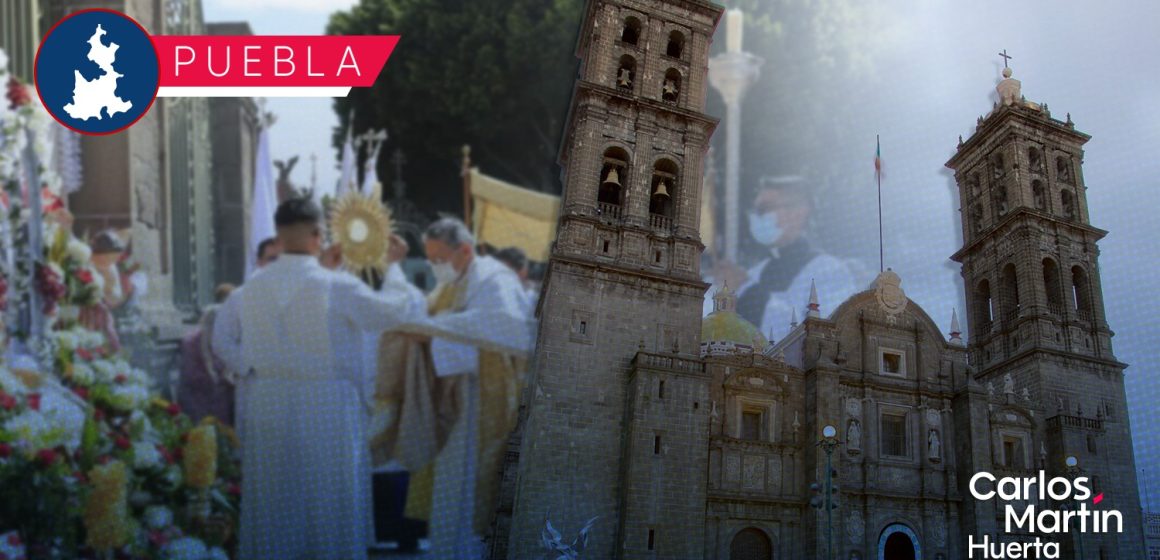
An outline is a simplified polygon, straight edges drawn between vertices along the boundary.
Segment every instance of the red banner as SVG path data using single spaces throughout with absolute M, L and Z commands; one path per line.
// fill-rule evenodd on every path
M 160 88 L 267 88 L 276 87 L 299 88 L 369 87 L 373 85 L 399 40 L 399 36 L 169 36 L 152 36 L 157 49 L 160 65 Z

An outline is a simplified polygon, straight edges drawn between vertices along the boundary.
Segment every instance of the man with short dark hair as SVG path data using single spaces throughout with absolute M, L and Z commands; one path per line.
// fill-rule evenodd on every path
M 383 331 L 407 320 L 412 302 L 408 291 L 401 287 L 376 293 L 354 276 L 324 268 L 319 259 L 323 252 L 322 211 L 312 200 L 295 198 L 280 204 L 274 217 L 282 255 L 249 280 L 242 300 L 242 367 L 245 398 L 241 418 L 244 430 L 240 558 L 299 558 L 344 560 L 366 558 L 370 535 L 370 459 L 365 430 L 371 403 L 373 379 L 364 366 L 366 333 Z M 388 260 L 392 264 L 406 255 L 405 242 L 393 235 Z M 341 263 L 341 252 L 332 247 L 329 261 Z
M 281 250 L 276 238 L 268 238 L 259 243 L 257 250 L 256 264 L 259 269 L 276 260 Z

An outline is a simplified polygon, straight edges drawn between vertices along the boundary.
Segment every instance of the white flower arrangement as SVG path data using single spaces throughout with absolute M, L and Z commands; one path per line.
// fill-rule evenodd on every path
M 173 524 L 174 516 L 172 511 L 166 507 L 157 505 L 153 505 L 146 508 L 144 512 L 143 518 L 147 526 L 152 529 L 158 530 L 167 528 Z
M 4 366 L 0 366 L 0 389 L 9 394 L 20 396 L 26 394 L 28 390 L 27 386 L 18 378 L 14 375 Z
M 167 560 L 205 560 L 209 552 L 205 544 L 199 539 L 192 537 L 183 537 L 169 542 L 162 550 L 163 558 Z
M 163 459 L 161 454 L 153 443 L 145 441 L 139 441 L 132 444 L 133 456 L 133 465 L 135 469 L 144 470 L 149 470 L 161 466 Z
M 79 347 L 80 341 L 79 337 L 75 329 L 73 330 L 67 330 L 53 331 L 51 336 L 55 338 L 57 346 L 66 350 L 71 351 L 76 349 Z
M 86 264 L 91 261 L 92 251 L 88 244 L 81 241 L 75 238 L 71 238 L 68 242 L 67 247 L 67 255 L 76 262 L 82 264 Z
M 89 386 L 95 381 L 96 375 L 92 367 L 79 361 L 73 364 L 72 375 L 72 381 L 83 386 Z
M 131 412 L 132 410 L 139 409 L 147 405 L 151 398 L 148 388 L 140 385 L 132 384 L 117 384 L 112 387 L 111 403 L 114 408 L 124 412 Z
M 3 428 L 14 436 L 17 441 L 25 443 L 28 451 L 33 452 L 40 449 L 53 448 L 66 443 L 69 438 L 68 430 L 52 415 L 48 415 L 36 410 L 26 409 L 19 414 L 9 419 Z

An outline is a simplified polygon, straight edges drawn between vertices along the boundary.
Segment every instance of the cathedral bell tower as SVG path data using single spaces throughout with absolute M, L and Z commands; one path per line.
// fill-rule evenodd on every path
M 538 312 L 540 320 L 536 357 L 529 380 L 507 557 L 530 558 L 542 556 L 541 534 L 548 518 L 569 543 L 589 518 L 595 517 L 584 557 L 619 558 L 658 554 L 679 538 L 696 541 L 673 556 L 701 547 L 703 528 L 694 535 L 667 533 L 633 520 L 626 496 L 639 484 L 628 459 L 639 453 L 675 483 L 686 477 L 692 492 L 703 491 L 705 471 L 663 464 L 668 437 L 661 430 L 645 438 L 641 425 L 631 437 L 634 414 L 630 401 L 638 352 L 666 354 L 670 360 L 695 359 L 699 352 L 704 285 L 698 271 L 703 246 L 699 236 L 701 182 L 708 143 L 717 121 L 704 114 L 709 44 L 723 9 L 705 0 L 591 0 L 587 3 L 576 54 L 583 60 L 559 157 L 565 184 L 558 227 Z M 706 407 L 695 410 L 690 400 L 688 430 L 707 431 Z M 670 521 L 694 514 L 661 502 L 655 502 Z M 679 380 L 667 386 L 670 400 L 685 390 Z M 704 496 L 695 511 L 699 528 L 704 526 Z M 708 380 L 693 373 L 688 383 L 703 383 L 706 395 Z
M 1117 509 L 1123 514 L 1125 532 L 1084 535 L 1088 555 L 1093 558 L 1143 558 L 1138 490 L 1124 386 L 1125 366 L 1114 357 L 1101 288 L 1097 242 L 1108 233 L 1091 225 L 1082 166 L 1085 144 L 1091 136 L 1077 131 L 1069 113 L 1064 120 L 1054 119 L 1047 105 L 1027 101 L 1008 67 L 996 89 L 999 99 L 992 112 L 978 120 L 974 134 L 964 142 L 961 137 L 956 154 L 945 164 L 954 171 L 959 191 L 964 244 L 951 258 L 960 264 L 966 290 L 970 361 L 976 381 L 1045 412 L 1035 420 L 1036 441 L 1044 441 L 1042 448 L 1025 451 L 1027 457 L 1009 458 L 1002 434 L 992 434 L 994 464 L 1046 470 L 1049 476 L 1067 476 L 1065 461 L 1070 455 L 1077 458 L 1081 475 L 1090 478 L 1094 494 L 1104 493 L 1105 498 L 1096 509 Z

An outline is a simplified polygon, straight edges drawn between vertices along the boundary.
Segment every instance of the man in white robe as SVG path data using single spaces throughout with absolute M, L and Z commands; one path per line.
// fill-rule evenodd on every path
M 322 212 L 315 203 L 304 199 L 290 199 L 279 206 L 274 219 L 284 254 L 249 281 L 241 305 L 243 383 L 246 396 L 242 418 L 244 432 L 240 559 L 327 560 L 366 559 L 371 530 L 370 461 L 365 430 L 373 380 L 363 365 L 367 331 L 382 331 L 406 321 L 412 298 L 402 287 L 376 293 L 352 275 L 327 270 L 319 262 L 322 240 Z M 392 238 L 391 262 L 397 261 L 405 251 L 405 242 Z
M 475 255 L 473 236 L 461 221 L 448 217 L 430 224 L 424 236 L 426 253 L 439 285 L 429 298 L 432 359 L 436 377 L 456 380 L 458 416 L 435 461 L 430 506 L 430 530 L 433 557 L 443 560 L 474 560 L 484 557 L 483 538 L 493 516 L 506 440 L 515 425 L 526 360 L 534 342 L 526 310 L 524 290 L 516 273 L 493 257 Z

